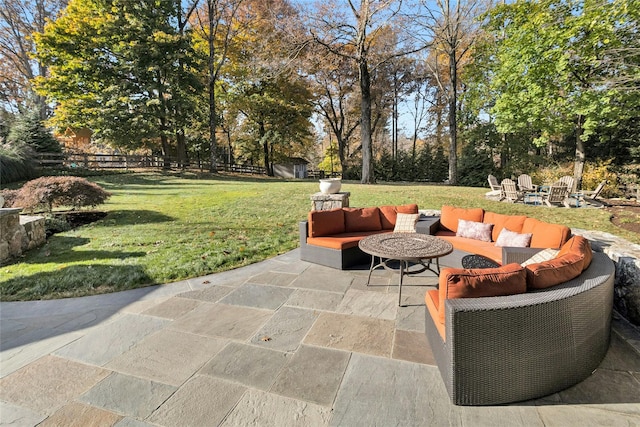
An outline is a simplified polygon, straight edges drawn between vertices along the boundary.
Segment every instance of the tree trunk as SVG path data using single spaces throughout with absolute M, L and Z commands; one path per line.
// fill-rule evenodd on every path
M 450 138 L 449 157 L 449 185 L 457 185 L 457 68 L 455 50 L 449 55 L 449 64 L 451 80 L 451 91 L 449 99 L 449 134 Z
M 269 147 L 269 142 L 267 137 L 266 139 L 266 132 L 264 122 L 259 122 L 259 132 L 260 140 L 262 141 L 263 155 L 264 166 L 268 176 L 273 176 L 273 170 L 271 166 L 270 160 Z
M 583 130 L 583 116 L 579 115 L 577 118 L 576 129 L 576 149 L 575 153 L 574 174 L 574 187 L 570 190 L 574 192 L 578 189 L 582 189 L 582 178 L 584 169 L 585 159 L 585 153 L 584 144 L 581 138 Z
M 176 143 L 178 160 L 180 167 L 188 167 L 189 163 L 187 152 L 186 141 L 185 135 L 184 128 L 178 128 L 176 132 Z
M 372 163 L 373 157 L 371 127 L 371 99 L 370 76 L 366 59 L 361 59 L 359 63 L 361 98 L 361 124 L 362 164 L 362 174 L 361 183 L 366 184 L 370 184 L 374 182 L 373 167 Z
M 216 132 L 216 124 L 215 87 L 215 58 L 214 29 L 215 3 L 214 0 L 207 0 L 209 23 L 208 46 L 209 53 L 208 62 L 208 78 L 209 112 L 209 134 L 210 156 L 210 172 L 217 173 L 216 154 L 217 149 Z

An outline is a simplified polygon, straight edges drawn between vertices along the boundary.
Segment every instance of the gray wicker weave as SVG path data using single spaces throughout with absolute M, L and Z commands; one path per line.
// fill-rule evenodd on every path
M 342 270 L 355 266 L 369 264 L 371 261 L 371 256 L 361 251 L 357 246 L 344 250 L 340 250 L 307 244 L 308 228 L 308 221 L 300 221 L 299 226 L 300 250 L 300 259 L 306 261 Z
M 599 365 L 608 349 L 613 298 L 614 264 L 605 254 L 595 253 L 590 267 L 577 278 L 563 284 L 541 291 L 511 296 L 445 300 L 446 342 L 442 340 L 428 311 L 426 315 L 426 333 L 447 390 L 453 403 L 459 405 L 491 405 L 533 399 L 565 389 L 587 378 Z

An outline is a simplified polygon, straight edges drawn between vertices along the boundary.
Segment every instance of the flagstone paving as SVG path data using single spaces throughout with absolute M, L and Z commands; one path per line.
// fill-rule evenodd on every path
M 640 331 L 615 315 L 610 349 L 599 368 L 582 383 L 561 392 L 531 401 L 491 407 L 463 407 L 451 405 L 424 333 L 424 293 L 438 283 L 431 273 L 405 278 L 402 295 L 403 308 L 397 306 L 398 276 L 391 272 L 376 270 L 367 286 L 367 268 L 340 271 L 300 261 L 297 250 L 251 266 L 176 283 L 99 296 L 55 301 L 0 303 L 0 426 L 109 426 L 128 427 L 163 426 L 396 426 L 615 426 L 640 425 Z

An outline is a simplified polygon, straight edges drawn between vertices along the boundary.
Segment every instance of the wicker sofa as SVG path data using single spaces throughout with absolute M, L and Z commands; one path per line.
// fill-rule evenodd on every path
M 367 235 L 392 232 L 395 228 L 397 213 L 412 214 L 418 214 L 418 207 L 415 203 L 406 205 L 357 208 L 339 208 L 330 210 L 309 212 L 307 221 L 301 221 L 299 225 L 300 247 L 300 256 L 302 260 L 339 269 L 343 269 L 370 262 L 370 255 L 366 254 L 359 249 L 358 242 Z
M 454 244 L 454 255 L 444 264 L 452 267 L 441 269 L 438 289 L 427 291 L 425 298 L 426 310 L 425 331 L 445 385 L 453 403 L 460 405 L 490 405 L 526 400 L 548 395 L 569 387 L 587 378 L 603 359 L 609 345 L 615 268 L 612 261 L 604 254 L 591 252 L 589 241 L 579 236 L 570 237 L 561 226 L 535 223 L 542 239 L 563 239 L 552 259 L 525 261 L 538 252 L 542 255 L 543 248 L 496 247 L 495 242 L 478 241 L 476 248 L 470 240 L 457 240 L 456 232 L 450 229 L 453 225 L 451 214 L 464 217 L 470 210 L 453 210 L 443 207 L 441 220 L 436 232 Z M 460 258 L 480 252 L 501 266 L 485 269 L 460 269 Z M 482 216 L 473 218 L 480 222 L 487 219 L 511 228 L 524 220 L 482 212 Z

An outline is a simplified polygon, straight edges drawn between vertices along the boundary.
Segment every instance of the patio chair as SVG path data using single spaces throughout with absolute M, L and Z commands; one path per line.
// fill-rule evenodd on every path
M 544 203 L 549 207 L 561 205 L 565 207 L 570 207 L 568 199 L 569 195 L 569 188 L 565 182 L 558 181 L 550 186 L 548 193 L 543 194 L 542 198 Z
M 498 182 L 496 177 L 491 174 L 489 174 L 488 177 L 488 182 L 492 191 L 499 191 L 501 190 L 501 186 Z
M 575 205 L 579 207 L 581 202 L 599 207 L 603 207 L 604 203 L 598 200 L 597 199 L 607 183 L 607 180 L 602 180 L 598 185 L 595 190 L 591 191 L 580 191 L 574 196 L 577 200 Z
M 571 176 L 561 176 L 558 181 L 566 184 L 569 192 L 573 192 L 575 191 L 574 186 L 574 178 Z
M 538 186 L 533 184 L 532 185 L 532 180 L 530 176 L 527 174 L 521 174 L 518 178 L 518 186 L 520 190 L 520 191 L 527 192 L 531 192 L 536 193 L 538 190 Z
M 504 179 L 501 183 L 501 192 L 502 192 L 500 200 L 505 200 L 509 202 L 514 203 L 524 200 L 524 193 L 517 190 L 516 184 L 513 180 L 509 179 Z
M 502 199 L 501 186 L 498 182 L 496 177 L 490 174 L 488 176 L 488 180 L 491 190 L 485 194 L 488 197 L 500 197 L 500 201 Z

